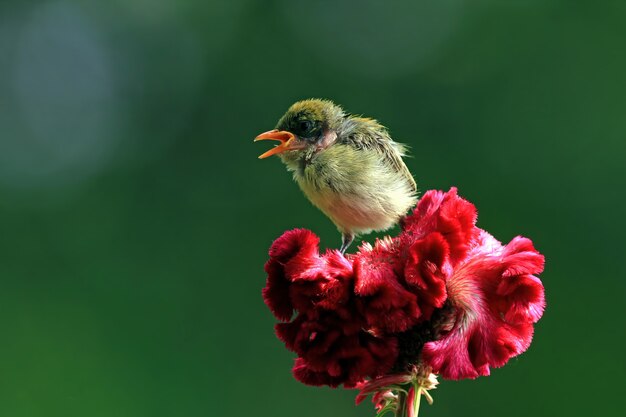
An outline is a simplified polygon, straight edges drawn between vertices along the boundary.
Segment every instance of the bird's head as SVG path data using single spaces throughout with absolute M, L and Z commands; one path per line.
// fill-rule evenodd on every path
M 305 155 L 311 155 L 332 145 L 337 140 L 337 133 L 345 119 L 345 114 L 341 108 L 328 100 L 310 99 L 297 102 L 291 106 L 278 122 L 275 129 L 263 133 L 256 137 L 254 141 L 265 140 L 275 140 L 281 143 L 258 157 L 262 159 L 279 153 L 285 159 L 295 160 Z

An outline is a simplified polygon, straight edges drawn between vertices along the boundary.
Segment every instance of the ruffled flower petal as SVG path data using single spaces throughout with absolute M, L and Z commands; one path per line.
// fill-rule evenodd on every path
M 517 237 L 504 247 L 486 232 L 480 231 L 466 260 L 456 268 L 447 283 L 449 301 L 455 309 L 451 321 L 438 339 L 425 344 L 422 354 L 422 360 L 445 378 L 452 379 L 474 378 L 483 375 L 489 375 L 490 367 L 501 367 L 512 357 L 520 354 L 528 348 L 532 339 L 533 325 L 542 315 L 545 304 L 543 287 L 540 280 L 531 274 L 539 274 L 543 269 L 544 258 L 534 248 L 528 239 Z
M 373 378 L 383 374 L 391 368 L 397 356 L 397 342 L 394 337 L 378 338 L 357 328 L 345 328 L 344 323 L 335 316 L 327 316 L 310 319 L 300 316 L 291 323 L 278 323 L 277 328 L 277 335 L 285 342 L 287 347 L 299 354 L 299 360 L 293 370 L 295 377 L 302 382 L 312 385 L 326 385 L 335 386 L 342 384 L 347 387 L 353 387 L 367 378 Z
M 428 233 L 435 232 L 440 233 L 448 243 L 450 260 L 453 266 L 465 257 L 476 231 L 475 225 L 477 217 L 477 211 L 473 204 L 458 196 L 456 187 L 452 187 L 448 192 L 433 190 L 427 191 L 422 197 L 413 213 L 405 218 L 403 222 L 403 232 L 400 237 L 404 242 L 424 238 Z
M 395 264 L 394 254 L 385 248 L 383 244 L 379 242 L 374 249 L 363 247 L 355 257 L 354 262 L 355 285 L 354 292 L 358 297 L 357 302 L 359 310 L 364 317 L 369 329 L 377 334 L 388 332 L 392 333 L 405 331 L 417 323 L 422 314 L 417 302 L 417 296 L 403 285 L 402 280 L 396 273 Z
M 352 264 L 337 251 L 330 251 L 321 257 L 319 253 L 319 238 L 310 231 L 302 229 L 297 229 L 287 232 L 274 242 L 270 250 L 270 258 L 265 267 L 268 276 L 266 286 L 262 292 L 266 303 L 277 318 L 282 321 L 288 321 L 293 316 L 294 310 L 302 312 L 317 308 L 336 309 L 345 304 L 350 296 L 352 276 Z
M 318 255 L 319 239 L 313 232 L 305 229 L 294 229 L 286 232 L 274 241 L 269 251 L 270 258 L 272 258 L 282 263 L 285 263 L 301 253 L 304 257 Z
M 422 320 L 429 320 L 434 310 L 443 306 L 447 297 L 445 282 L 451 271 L 449 246 L 443 235 L 434 231 L 411 245 L 404 273 L 405 279 L 407 283 L 417 295 L 422 313 Z
M 315 258 L 318 253 L 319 238 L 310 231 L 303 229 L 295 229 L 285 233 L 274 242 L 269 251 L 270 258 L 265 266 L 265 270 L 268 275 L 265 288 L 263 290 L 263 297 L 265 302 L 277 319 L 284 321 L 288 321 L 292 316 L 294 312 L 294 306 L 289 296 L 290 290 L 290 279 L 286 276 L 285 265 L 295 257 L 307 259 L 311 258 Z
M 265 269 L 267 276 L 266 285 L 262 292 L 265 303 L 277 319 L 283 321 L 289 320 L 293 316 L 294 309 L 289 296 L 289 283 L 284 274 L 284 266 L 278 261 L 274 259 L 269 259 L 265 265 Z

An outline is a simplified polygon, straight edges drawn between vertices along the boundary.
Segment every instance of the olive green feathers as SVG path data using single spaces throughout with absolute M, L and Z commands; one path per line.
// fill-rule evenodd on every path
M 294 103 L 280 119 L 275 130 L 260 135 L 257 139 L 273 139 L 283 142 L 270 153 L 279 155 L 308 199 L 331 219 L 343 236 L 343 251 L 355 235 L 387 229 L 397 223 L 417 201 L 417 186 L 402 158 L 405 154 L 405 146 L 392 140 L 386 128 L 375 120 L 345 113 L 342 108 L 327 100 L 311 99 Z

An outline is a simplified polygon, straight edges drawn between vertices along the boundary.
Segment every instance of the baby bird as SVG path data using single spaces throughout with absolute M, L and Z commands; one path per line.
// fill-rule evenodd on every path
M 275 140 L 281 143 L 258 157 L 262 159 L 274 155 L 278 155 L 310 201 L 332 220 L 342 235 L 341 253 L 345 253 L 356 235 L 388 229 L 398 222 L 417 201 L 417 189 L 415 181 L 402 159 L 405 154 L 405 146 L 392 140 L 385 127 L 373 119 L 356 116 L 347 113 L 339 106 L 328 100 L 310 99 L 297 102 L 291 106 L 278 122 L 275 129 L 258 135 L 255 140 Z

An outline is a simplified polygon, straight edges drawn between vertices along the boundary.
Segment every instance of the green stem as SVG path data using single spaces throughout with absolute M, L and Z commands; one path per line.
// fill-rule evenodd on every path
M 416 395 L 414 403 L 414 417 L 418 417 L 419 413 L 420 404 L 422 392 L 422 387 L 417 385 L 415 385 L 415 395 Z

